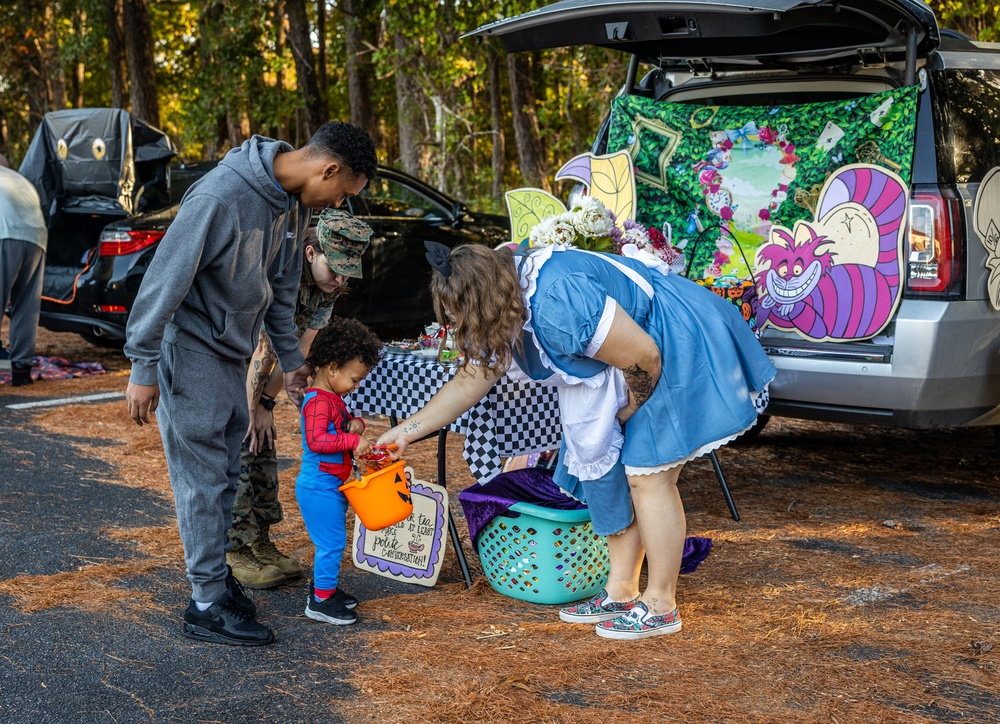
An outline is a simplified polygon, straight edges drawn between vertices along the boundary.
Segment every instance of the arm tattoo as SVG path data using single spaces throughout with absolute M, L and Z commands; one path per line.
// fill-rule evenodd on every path
M 265 388 L 276 361 L 276 355 L 267 334 L 261 329 L 258 349 L 251 360 L 250 371 L 250 388 L 253 400 L 257 400 Z
M 408 423 L 403 423 L 400 427 L 401 432 L 408 435 L 412 433 L 418 433 L 421 429 L 422 425 L 418 422 L 412 422 Z
M 266 371 L 261 360 L 252 360 L 251 379 L 251 387 L 253 399 L 258 399 L 266 384 L 269 378 L 269 371 Z
M 645 403 L 652 393 L 654 384 L 650 374 L 636 364 L 623 369 L 623 374 L 627 385 L 632 394 L 633 399 L 637 407 Z

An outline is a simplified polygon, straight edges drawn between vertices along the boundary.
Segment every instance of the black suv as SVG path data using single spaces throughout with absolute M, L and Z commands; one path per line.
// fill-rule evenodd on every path
M 771 387 L 770 414 L 926 428 L 1000 423 L 1000 190 L 998 124 L 1000 113 L 1000 45 L 977 42 L 953 32 L 940 32 L 933 13 L 922 0 L 783 0 L 691 2 L 615 0 L 566 0 L 480 28 L 470 35 L 499 38 L 509 52 L 564 46 L 595 45 L 631 54 L 631 62 L 618 103 L 655 109 L 656 104 L 690 104 L 691 128 L 720 134 L 720 154 L 738 155 L 773 141 L 753 128 L 713 127 L 714 108 L 763 107 L 758 127 L 767 125 L 767 107 L 821 102 L 845 106 L 880 93 L 911 92 L 915 100 L 912 170 L 898 247 L 897 306 L 880 331 L 849 340 L 817 339 L 767 323 L 761 340 L 779 371 Z M 659 180 L 676 178 L 666 145 L 660 157 L 645 151 L 637 130 L 628 149 L 637 169 Z M 707 164 L 708 193 L 701 218 L 718 218 L 720 210 L 710 204 L 723 192 Z M 864 158 L 846 153 L 842 164 L 892 165 L 874 153 Z M 615 132 L 606 120 L 592 151 L 603 153 Z M 798 140 L 802 157 L 826 142 L 822 134 Z M 780 192 L 789 196 L 812 191 L 793 182 Z M 646 125 L 669 141 L 672 128 L 657 130 L 655 118 Z M 755 287 L 767 270 L 757 258 Z M 873 125 L 885 120 L 873 114 Z
M 82 109 L 47 114 L 20 169 L 38 187 L 48 214 L 50 230 L 40 323 L 47 330 L 75 332 L 101 346 L 120 347 L 124 343 L 126 322 L 143 276 L 163 235 L 176 215 L 180 198 L 188 187 L 217 164 L 213 161 L 168 168 L 174 152 L 168 138 L 124 111 L 113 109 Z M 371 225 L 375 232 L 369 252 L 363 258 L 364 280 L 351 280 L 347 294 L 338 300 L 337 313 L 362 320 L 385 339 L 417 336 L 434 317 L 428 286 L 431 270 L 424 260 L 424 239 L 452 246 L 462 243 L 481 243 L 493 246 L 510 239 L 507 217 L 472 213 L 462 204 L 413 177 L 393 169 L 380 167 L 376 177 L 361 194 L 348 202 L 351 211 Z

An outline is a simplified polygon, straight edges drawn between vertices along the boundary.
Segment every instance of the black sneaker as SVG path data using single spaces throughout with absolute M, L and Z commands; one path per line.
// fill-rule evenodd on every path
M 205 611 L 199 611 L 192 599 L 183 616 L 184 623 L 183 634 L 190 638 L 208 642 L 247 646 L 259 646 L 274 642 L 274 635 L 271 629 L 247 616 L 234 601 L 232 596 L 228 590 Z
M 357 620 L 357 613 L 346 606 L 343 599 L 333 595 L 323 601 L 317 600 L 314 595 L 310 592 L 305 610 L 305 615 L 314 620 L 321 621 L 337 625 L 347 625 L 354 624 Z
M 344 591 L 342 588 L 338 587 L 335 592 L 331 597 L 332 598 L 338 600 L 345 609 L 354 609 L 358 604 L 358 600 L 352 595 Z
M 33 384 L 34 381 L 31 375 L 31 366 L 14 363 L 12 365 L 12 378 L 11 382 L 12 386 L 23 386 Z
M 227 589 L 232 597 L 234 604 L 246 617 L 251 619 L 255 618 L 257 611 L 255 604 L 247 595 L 241 583 L 235 577 L 232 572 L 232 568 L 227 565 L 227 576 L 225 581 Z
M 358 604 L 358 599 L 352 595 L 343 590 L 343 588 L 338 586 L 335 592 L 331 597 L 335 602 L 339 601 L 342 606 L 347 609 L 354 609 Z M 314 581 L 310 581 L 309 591 L 314 591 Z

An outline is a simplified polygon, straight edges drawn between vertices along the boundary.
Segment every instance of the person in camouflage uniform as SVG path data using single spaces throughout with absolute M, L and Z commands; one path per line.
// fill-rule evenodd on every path
M 248 366 L 247 395 L 251 418 L 250 426 L 241 451 L 241 472 L 233 507 L 233 523 L 229 533 L 232 549 L 226 557 L 236 579 L 249 588 L 271 588 L 302 575 L 302 569 L 296 561 L 280 552 L 270 537 L 270 527 L 283 519 L 283 510 L 278 498 L 278 478 L 273 411 L 276 395 L 282 387 L 282 374 L 267 336 L 262 330 L 258 346 Z M 304 241 L 302 279 L 295 319 L 302 352 L 306 355 L 317 332 L 329 323 L 335 301 L 343 291 L 348 277 L 362 278 L 361 258 L 368 246 L 373 231 L 368 225 L 340 209 L 328 208 L 320 214 L 316 228 L 308 233 Z

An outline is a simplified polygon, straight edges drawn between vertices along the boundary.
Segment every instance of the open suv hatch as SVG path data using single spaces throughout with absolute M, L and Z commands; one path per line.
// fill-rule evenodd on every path
M 1000 286 L 992 300 L 988 291 L 989 269 L 1000 267 L 1000 257 L 989 257 L 986 240 L 976 235 L 976 204 L 982 183 L 1000 164 L 995 118 L 1000 109 L 1000 47 L 938 29 L 934 15 L 922 0 L 762 0 L 755 2 L 674 2 L 659 0 L 568 0 L 481 27 L 468 35 L 498 38 L 509 52 L 591 44 L 631 54 L 630 67 L 619 96 L 707 107 L 790 105 L 858 99 L 896 89 L 916 87 L 914 148 L 903 231 L 898 307 L 878 333 L 842 341 L 809 338 L 765 323 L 760 340 L 779 371 L 771 387 L 769 414 L 834 421 L 880 423 L 919 429 L 997 423 L 1000 417 Z M 608 149 L 610 116 L 599 129 L 592 152 L 603 153 Z

